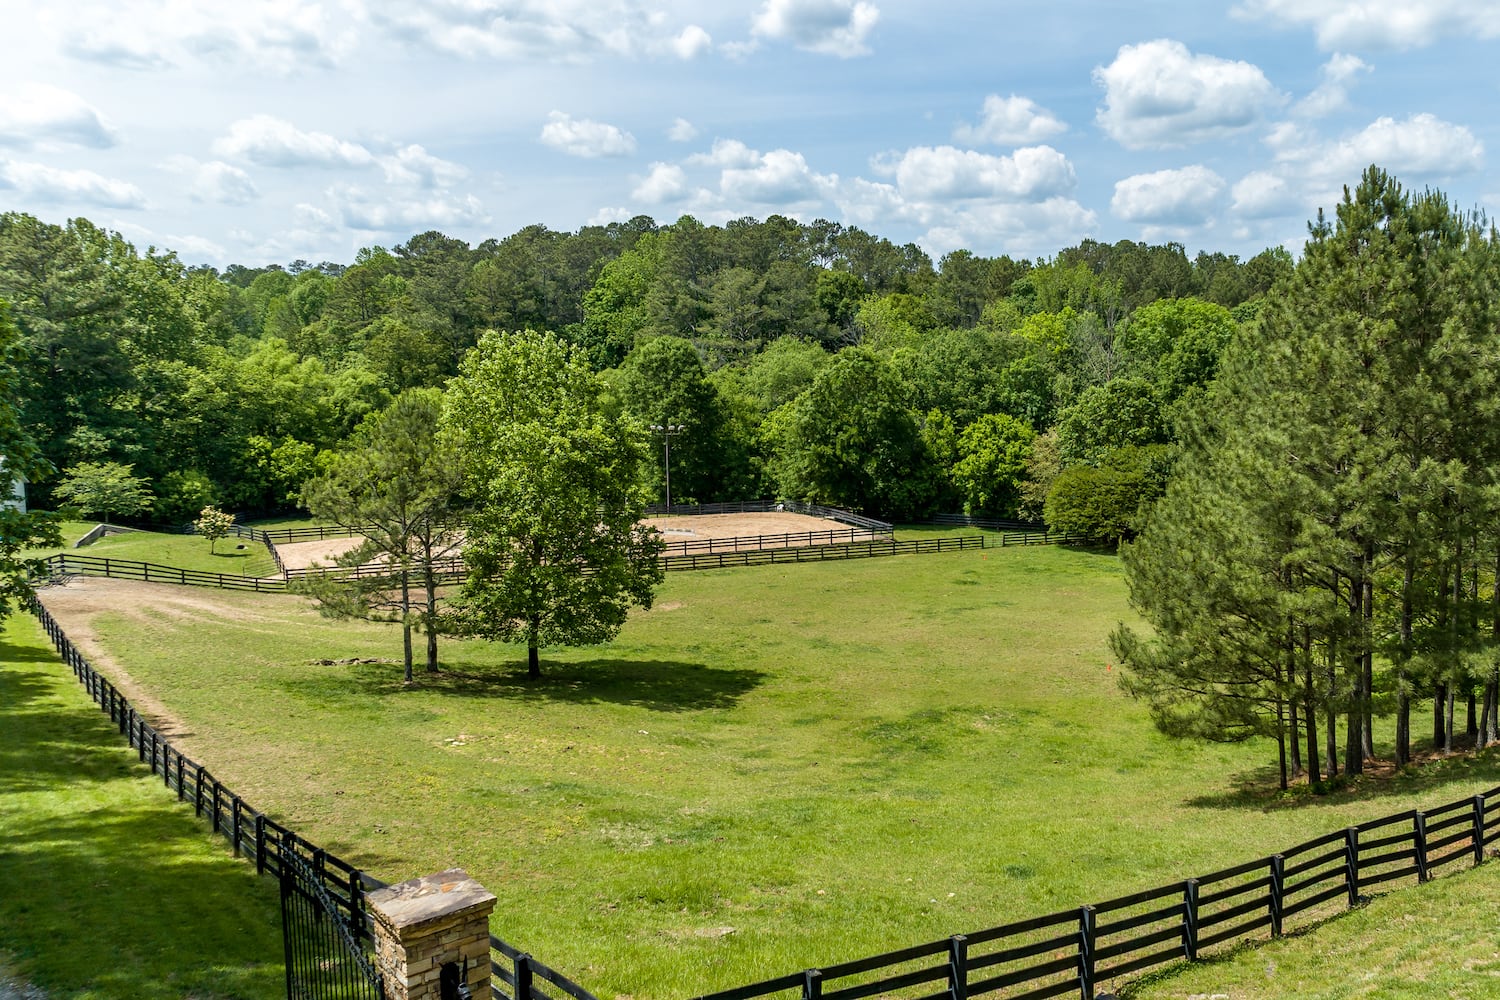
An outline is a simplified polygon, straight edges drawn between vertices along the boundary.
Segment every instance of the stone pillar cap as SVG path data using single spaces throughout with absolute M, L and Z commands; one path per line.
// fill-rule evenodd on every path
M 366 897 L 367 904 L 380 920 L 400 933 L 435 921 L 482 912 L 487 915 L 494 908 L 497 898 L 460 868 L 446 871 L 370 891 Z

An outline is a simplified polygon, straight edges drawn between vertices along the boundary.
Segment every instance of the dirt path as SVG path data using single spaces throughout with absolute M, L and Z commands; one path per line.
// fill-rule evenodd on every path
M 152 615 L 199 621 L 204 619 L 243 620 L 271 620 L 248 609 L 230 605 L 230 592 L 127 580 L 78 576 L 64 584 L 42 587 L 37 595 L 82 654 L 103 674 L 164 737 L 181 738 L 192 735 L 179 719 L 139 684 L 102 644 L 94 625 L 102 614 L 120 614 L 142 622 L 152 621 Z

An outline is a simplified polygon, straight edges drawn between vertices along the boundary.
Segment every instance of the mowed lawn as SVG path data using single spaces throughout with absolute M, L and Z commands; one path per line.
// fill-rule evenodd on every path
M 86 581 L 105 602 L 116 585 L 127 606 L 86 616 L 104 651 L 174 719 L 184 749 L 257 807 L 389 882 L 461 865 L 499 896 L 493 930 L 605 997 L 680 998 L 1075 906 L 1258 857 L 1342 825 L 1416 805 L 1435 805 L 1497 783 L 1494 760 L 1457 761 L 1408 777 L 1326 797 L 1275 795 L 1274 747 L 1177 744 L 1154 733 L 1144 712 L 1120 693 L 1105 637 L 1129 612 L 1116 558 L 1058 547 L 670 574 L 652 611 L 638 614 L 611 646 L 546 652 L 542 682 L 524 679 L 524 649 L 443 641 L 444 673 L 401 686 L 398 631 L 388 626 L 324 621 L 300 598 Z M 356 657 L 388 662 L 321 664 Z
M 137 764 L 136 757 L 66 669 L 59 665 L 45 635 L 29 616 L 19 615 L 0 630 L 0 918 L 0 996 L 8 976 L 28 981 L 53 1000 L 176 1000 L 183 997 L 270 1000 L 285 996 L 278 891 L 273 881 L 257 877 L 253 865 L 237 859 Z

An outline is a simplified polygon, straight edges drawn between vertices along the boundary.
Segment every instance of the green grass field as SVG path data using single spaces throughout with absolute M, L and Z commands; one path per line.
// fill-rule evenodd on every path
M 217 541 L 212 551 L 208 540 L 198 536 L 145 532 L 130 532 L 108 535 L 80 548 L 74 548 L 74 543 L 96 526 L 96 522 L 62 522 L 63 547 L 29 551 L 28 556 L 45 557 L 57 553 L 104 558 L 118 558 L 171 566 L 196 571 L 241 576 L 265 576 L 277 573 L 275 565 L 263 544 L 231 536 Z
M 604 996 L 683 997 L 1102 899 L 1256 857 L 1360 819 L 1449 800 L 1496 783 L 1495 760 L 1459 761 L 1326 797 L 1275 794 L 1272 747 L 1175 744 L 1154 733 L 1143 711 L 1120 695 L 1104 636 L 1127 612 L 1117 560 L 1107 555 L 1051 547 L 675 574 L 611 646 L 547 653 L 541 683 L 527 683 L 521 650 L 445 641 L 443 673 L 404 689 L 397 662 L 323 666 L 314 661 L 400 656 L 394 628 L 325 621 L 296 597 L 160 590 L 154 604 L 93 616 L 103 645 L 188 731 L 182 748 L 257 807 L 388 881 L 462 865 L 499 896 L 494 931 Z
M 57 659 L 40 628 L 28 616 L 17 616 L 0 633 L 0 847 L 0 983 L 8 976 L 28 981 L 54 1000 L 178 1000 L 183 997 L 267 1000 L 285 996 L 277 889 L 274 881 L 257 877 L 253 866 L 237 859 L 141 768 L 116 731 Z

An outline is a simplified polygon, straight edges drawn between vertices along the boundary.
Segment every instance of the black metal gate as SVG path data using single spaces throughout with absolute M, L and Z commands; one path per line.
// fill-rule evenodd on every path
M 350 929 L 334 900 L 320 882 L 311 866 L 293 850 L 284 848 L 280 857 L 280 881 L 288 1000 L 385 1000 L 383 979 L 360 944 L 358 929 Z

